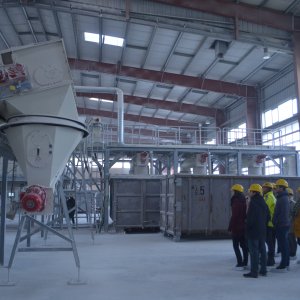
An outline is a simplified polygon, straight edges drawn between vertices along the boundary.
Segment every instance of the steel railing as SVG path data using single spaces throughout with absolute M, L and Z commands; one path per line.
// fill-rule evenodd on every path
M 174 127 L 142 126 L 128 126 L 124 126 L 124 144 L 129 145 L 140 145 L 144 144 L 149 145 L 216 145 L 214 146 L 226 145 L 238 147 L 246 147 L 253 146 L 258 147 L 263 146 L 267 146 L 271 148 L 284 146 L 284 136 L 280 130 L 250 129 L 237 129 L 229 128 L 207 127 Z M 102 147 L 105 145 L 110 145 L 118 142 L 118 129 L 116 125 L 102 124 L 98 123 L 89 125 L 88 129 L 90 134 L 87 138 L 87 144 L 96 147 Z

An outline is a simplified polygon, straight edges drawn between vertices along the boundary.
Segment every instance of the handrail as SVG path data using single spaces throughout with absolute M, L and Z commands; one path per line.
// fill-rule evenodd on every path
M 275 138 L 274 134 L 279 132 L 262 129 L 253 129 L 249 130 L 245 129 L 239 129 L 210 127 L 204 128 L 185 126 L 177 127 L 141 126 L 127 126 L 124 127 L 124 140 L 125 144 L 132 145 L 138 144 L 159 145 L 225 145 L 242 147 L 257 146 L 263 146 L 265 145 L 273 147 L 278 146 L 278 139 L 279 141 L 279 147 L 283 145 L 281 138 L 283 133 L 279 133 L 280 137 Z M 90 134 L 87 138 L 89 144 L 110 144 L 118 142 L 118 127 L 114 125 L 103 124 L 101 127 L 97 127 L 98 132 L 96 137 L 95 129 L 92 124 Z M 268 143 L 268 134 L 272 143 L 273 144 Z

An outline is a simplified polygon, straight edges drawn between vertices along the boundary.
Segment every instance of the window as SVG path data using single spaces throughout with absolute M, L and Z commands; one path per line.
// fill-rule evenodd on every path
M 229 130 L 227 134 L 228 142 L 229 143 L 231 143 L 235 141 L 243 138 L 246 137 L 247 134 L 246 129 L 246 123 L 243 123 L 236 128 Z
M 269 132 L 263 135 L 262 140 L 263 138 L 263 145 L 278 146 L 290 146 L 295 147 L 298 152 L 300 149 L 300 140 L 299 125 L 298 121 L 289 124 L 281 127 L 272 132 Z M 265 175 L 271 175 L 280 173 L 280 168 L 278 167 L 279 163 L 279 159 L 275 159 L 274 161 L 270 160 L 265 162 Z
M 277 107 L 273 109 L 267 111 L 262 114 L 262 127 L 264 128 L 272 126 L 272 125 L 290 118 L 296 114 L 298 113 L 297 104 L 297 99 L 291 99 L 281 104 Z
M 300 150 L 300 140 L 299 125 L 298 121 L 292 123 L 282 127 L 278 128 L 274 131 L 263 135 L 262 140 L 263 138 L 263 145 L 280 146 L 292 146 L 296 147 L 296 150 Z
M 273 124 L 272 115 L 272 111 L 270 110 L 266 112 L 265 112 L 263 120 L 264 120 L 263 128 L 271 126 Z
M 278 110 L 280 113 L 279 112 L 279 117 L 278 121 L 282 121 L 288 119 L 293 116 L 293 107 L 292 100 L 290 100 L 278 106 Z
M 128 161 L 120 161 L 122 162 L 117 162 L 111 167 L 114 168 L 119 169 L 117 168 L 124 169 L 129 169 L 130 167 L 130 162 Z
M 209 140 L 206 142 L 205 143 L 205 144 L 212 145 L 216 145 L 216 139 L 213 139 Z
M 242 168 L 241 172 L 243 176 L 244 175 L 248 175 L 248 167 L 246 168 Z
M 271 175 L 280 174 L 280 168 L 278 167 L 280 162 L 279 159 L 275 159 L 274 161 L 270 160 L 267 160 L 265 163 L 265 175 Z

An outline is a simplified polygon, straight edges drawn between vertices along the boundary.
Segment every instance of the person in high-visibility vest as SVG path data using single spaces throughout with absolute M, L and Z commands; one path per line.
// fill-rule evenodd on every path
M 275 264 L 275 258 L 274 260 L 275 252 L 275 246 L 276 240 L 275 233 L 275 229 L 272 221 L 273 219 L 274 212 L 276 203 L 276 199 L 273 192 L 273 184 L 269 182 L 265 182 L 262 186 L 264 199 L 269 209 L 270 215 L 270 221 L 268 222 L 267 229 L 266 241 L 267 247 L 267 266 L 274 266 Z

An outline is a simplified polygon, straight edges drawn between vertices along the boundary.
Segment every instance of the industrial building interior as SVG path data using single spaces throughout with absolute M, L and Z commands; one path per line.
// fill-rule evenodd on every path
M 300 148 L 299 122 L 300 68 L 300 0 L 210 0 L 200 1 L 168 0 L 55 0 L 2 0 L 0 4 L 0 166 L 1 170 L 0 245 L 0 291 L 1 299 L 78 299 L 198 299 L 240 299 L 241 295 L 246 299 L 299 299 L 300 264 L 293 261 L 289 272 L 282 274 L 268 272 L 268 276 L 250 282 L 234 269 L 235 258 L 228 228 L 231 212 L 230 201 L 232 184 L 242 184 L 246 191 L 252 183 L 274 182 L 284 177 L 295 192 L 300 186 L 299 152 Z M 69 207 L 68 200 L 75 197 L 75 206 Z

